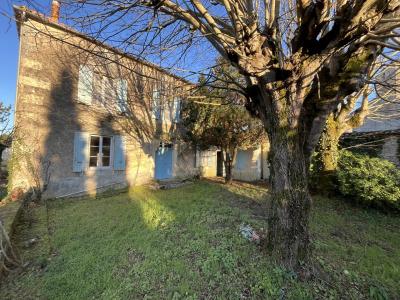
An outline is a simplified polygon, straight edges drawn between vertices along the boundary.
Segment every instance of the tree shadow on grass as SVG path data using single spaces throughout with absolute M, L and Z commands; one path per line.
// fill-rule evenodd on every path
M 206 182 L 211 184 L 216 185 L 226 194 L 226 199 L 230 200 L 230 205 L 243 209 L 250 210 L 255 218 L 267 218 L 267 210 L 269 198 L 268 186 L 265 182 L 255 184 L 247 182 L 239 181 L 233 181 L 231 185 L 224 184 L 224 182 L 217 179 L 213 178 L 211 179 L 205 179 Z

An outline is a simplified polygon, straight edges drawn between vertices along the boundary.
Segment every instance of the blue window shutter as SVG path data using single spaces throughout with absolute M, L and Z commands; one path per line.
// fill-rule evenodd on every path
M 175 122 L 179 122 L 180 118 L 181 102 L 180 98 L 174 98 L 174 120 Z
M 125 164 L 126 166 L 125 159 L 125 142 L 123 137 L 121 136 L 114 136 L 114 158 L 113 162 L 114 170 L 125 170 Z
M 92 101 L 93 83 L 93 74 L 91 70 L 88 66 L 82 65 L 79 68 L 78 90 L 78 101 L 86 104 L 90 105 Z
M 117 84 L 117 94 L 118 108 L 120 112 L 126 112 L 127 110 L 127 81 L 123 79 L 118 79 Z
M 87 165 L 87 156 L 88 148 L 89 134 L 84 132 L 75 132 L 74 137 L 74 147 L 73 168 L 73 172 L 81 172 L 85 170 Z

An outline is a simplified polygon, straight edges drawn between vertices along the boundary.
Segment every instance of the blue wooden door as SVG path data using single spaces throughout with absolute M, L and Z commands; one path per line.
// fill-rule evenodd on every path
M 169 147 L 159 147 L 155 155 L 155 179 L 159 180 L 163 179 L 167 179 L 172 177 L 172 157 L 173 149 Z

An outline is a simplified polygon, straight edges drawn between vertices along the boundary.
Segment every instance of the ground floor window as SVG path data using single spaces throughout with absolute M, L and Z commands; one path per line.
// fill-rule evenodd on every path
M 92 167 L 110 167 L 111 157 L 111 137 L 107 136 L 99 136 L 94 135 L 90 136 L 90 153 L 89 166 Z

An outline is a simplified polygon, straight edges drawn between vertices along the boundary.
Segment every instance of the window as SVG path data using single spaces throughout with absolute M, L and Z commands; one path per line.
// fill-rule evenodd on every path
M 113 85 L 113 80 L 107 77 L 103 77 L 102 80 L 102 101 L 104 106 L 108 107 L 108 106 L 112 100 L 116 98 L 115 88 Z
M 102 82 L 102 101 L 104 106 L 114 109 L 116 109 L 121 112 L 126 112 L 127 104 L 127 81 L 119 78 L 115 79 L 110 78 L 106 77 L 103 77 Z
M 92 167 L 110 167 L 111 155 L 111 137 L 103 136 L 90 136 L 90 149 L 89 166 Z

